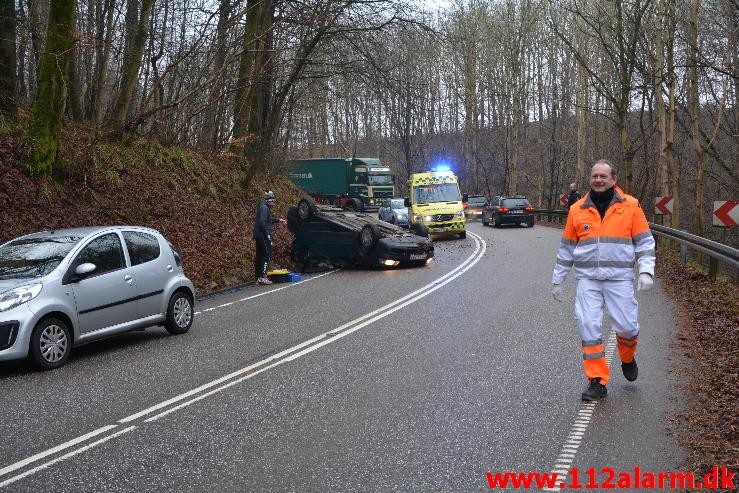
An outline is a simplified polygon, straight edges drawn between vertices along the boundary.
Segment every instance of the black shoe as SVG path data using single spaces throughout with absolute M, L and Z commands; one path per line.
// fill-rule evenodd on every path
M 621 363 L 622 371 L 625 377 L 629 381 L 635 381 L 638 376 L 638 367 L 636 362 L 634 358 L 631 363 Z
M 596 377 L 591 380 L 589 385 L 587 389 L 582 393 L 582 401 L 596 401 L 606 397 L 607 395 L 607 390 L 605 385 L 600 384 L 600 377 Z

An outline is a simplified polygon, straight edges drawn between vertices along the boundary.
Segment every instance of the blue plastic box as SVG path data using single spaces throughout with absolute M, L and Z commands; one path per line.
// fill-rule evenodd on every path
M 287 281 L 290 282 L 297 282 L 302 280 L 302 276 L 298 273 L 289 273 L 287 276 Z

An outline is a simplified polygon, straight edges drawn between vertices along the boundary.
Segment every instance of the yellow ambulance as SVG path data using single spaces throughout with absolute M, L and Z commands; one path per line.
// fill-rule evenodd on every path
M 431 235 L 458 234 L 460 238 L 466 238 L 465 226 L 466 222 L 461 195 L 457 178 L 452 171 L 432 171 L 412 174 L 408 180 L 409 196 L 406 200 L 410 230 L 418 230 L 418 225 L 423 224 Z

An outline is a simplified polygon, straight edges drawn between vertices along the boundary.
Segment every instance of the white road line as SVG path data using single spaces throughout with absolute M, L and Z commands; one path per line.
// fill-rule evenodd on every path
M 93 437 L 111 430 L 117 427 L 117 425 L 108 425 L 66 442 L 47 450 L 34 455 L 30 457 L 0 469 L 0 476 L 16 470 L 65 449 L 72 447 Z
M 563 464 L 571 464 L 578 450 L 588 426 L 591 421 L 596 401 L 582 403 L 578 411 L 578 415 L 570 430 L 565 443 L 561 448 L 551 472 L 566 475 L 569 471 L 564 469 Z M 608 365 L 610 366 L 616 345 L 615 331 L 612 330 L 607 341 L 605 351 L 605 358 Z M 553 491 L 558 492 L 562 488 L 558 485 L 551 488 L 543 488 L 544 491 Z
M 257 294 L 246 297 L 226 303 L 195 312 L 194 315 L 197 315 L 218 309 L 263 296 L 294 286 L 308 282 L 318 278 L 326 276 L 337 272 L 337 270 L 333 270 L 328 272 L 313 276 L 309 278 L 293 283 L 289 283 L 284 286 L 264 291 Z
M 120 424 L 128 423 L 196 395 L 196 397 L 148 418 L 144 422 L 154 421 L 164 416 L 275 367 L 303 356 L 362 328 L 430 294 L 465 273 L 483 257 L 487 246 L 480 236 L 469 232 L 475 241 L 476 247 L 473 253 L 461 264 L 434 281 L 401 298 L 371 312 L 320 335 L 246 367 L 119 420 Z M 0 469 L 0 476 L 16 470 L 85 441 L 115 428 L 119 425 L 109 425 L 69 441 L 33 456 Z M 135 425 L 126 428 L 4 481 L 0 485 L 2 487 L 109 440 L 135 429 Z M 330 274 L 337 271 L 332 271 L 302 281 L 210 308 L 196 314 L 202 313 L 275 292 L 297 284 Z M 226 384 L 205 393 L 203 391 L 224 383 Z
M 0 483 L 0 488 L 4 487 L 10 484 L 49 467 L 54 464 L 79 454 L 87 450 L 133 430 L 137 426 L 131 426 L 87 445 L 34 468 L 12 477 Z
M 311 340 L 311 341 L 324 340 L 273 363 L 268 366 L 208 392 L 160 413 L 145 420 L 147 422 L 154 421 L 171 413 L 251 378 L 263 372 L 287 362 L 291 362 L 324 346 L 332 343 L 374 322 L 389 315 L 402 308 L 430 294 L 464 273 L 482 258 L 486 249 L 486 244 L 482 242 L 482 250 L 479 256 L 475 256 L 480 249 L 480 244 L 475 237 L 477 248 L 473 254 L 462 264 L 456 270 L 468 264 L 458 272 L 452 271 L 441 278 L 454 274 L 442 282 L 437 280 L 404 297 L 377 310 L 345 324 Z M 373 314 L 377 315 L 352 327 L 356 323 L 365 319 Z M 407 297 L 417 295 L 411 299 Z M 125 419 L 130 421 L 130 417 Z M 474 258 L 474 262 L 470 261 Z M 274 357 L 270 360 L 274 361 Z

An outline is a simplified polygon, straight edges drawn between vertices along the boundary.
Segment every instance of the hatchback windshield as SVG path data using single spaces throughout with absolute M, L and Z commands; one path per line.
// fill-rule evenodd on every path
M 502 206 L 510 208 L 515 207 L 527 207 L 529 206 L 529 202 L 525 199 L 504 199 L 502 202 Z
M 419 204 L 424 204 L 436 202 L 445 202 L 460 201 L 461 199 L 459 189 L 456 183 L 447 183 L 445 184 L 435 184 L 419 186 L 414 187 L 414 203 Z
M 405 207 L 404 203 L 404 199 L 400 198 L 402 199 L 392 199 L 390 205 L 391 209 L 404 209 Z
M 82 237 L 72 236 L 64 237 L 46 237 L 24 238 L 18 239 L 0 247 L 0 280 L 43 277 L 53 271 L 75 245 L 80 241 Z

